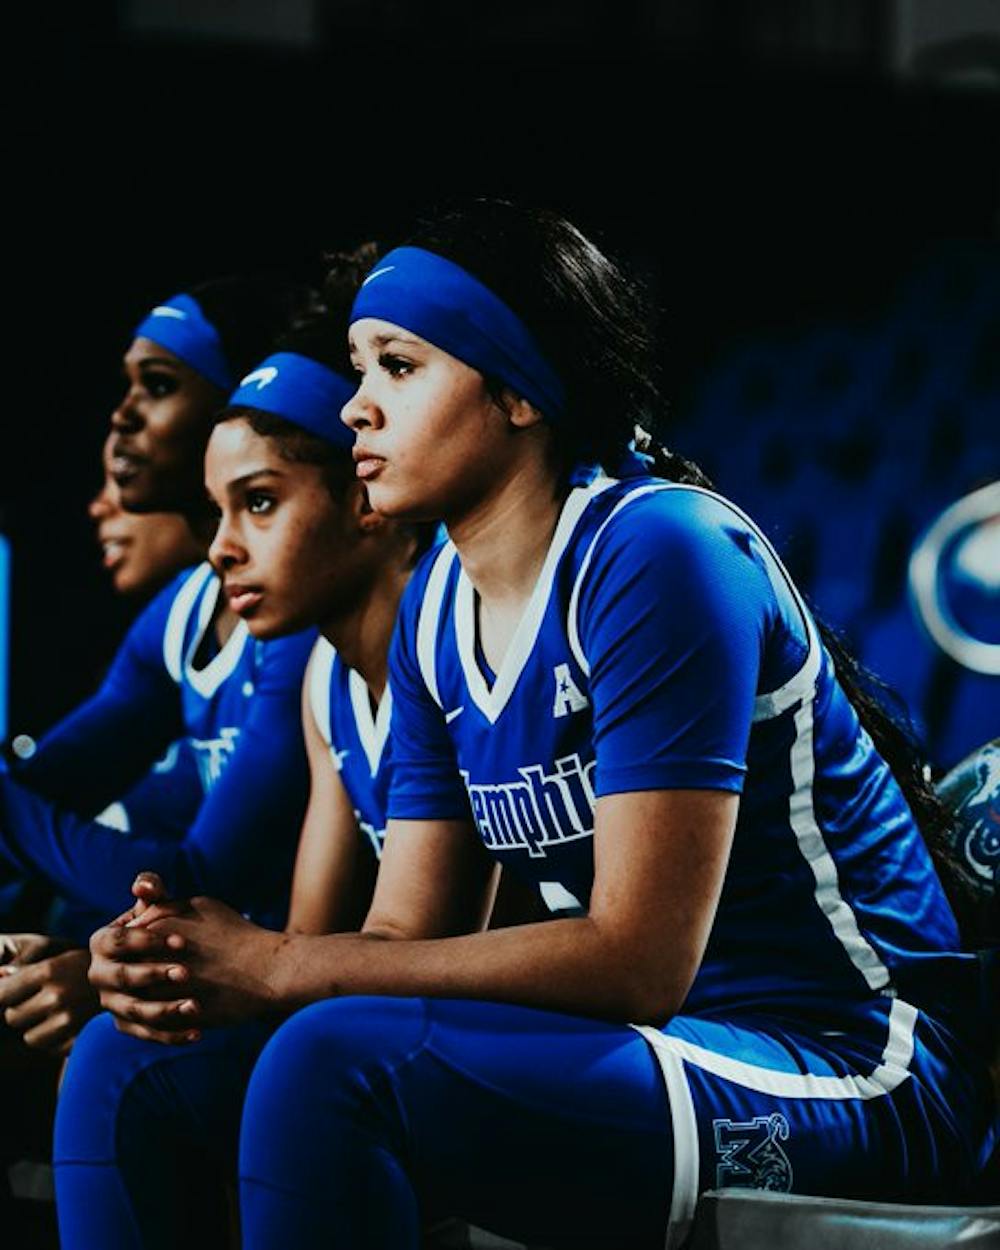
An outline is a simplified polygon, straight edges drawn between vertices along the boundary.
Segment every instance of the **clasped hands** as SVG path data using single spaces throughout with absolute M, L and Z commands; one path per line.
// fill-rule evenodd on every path
M 97 997 L 87 981 L 88 952 L 60 940 L 38 933 L 0 934 L 0 1013 L 6 1025 L 30 1047 L 59 1056 L 67 1054 L 79 1030 L 98 1009 Z
M 173 1044 L 199 1041 L 203 1026 L 235 1023 L 273 1011 L 277 1005 L 269 973 L 284 935 L 256 926 L 222 903 L 201 896 L 184 901 L 168 899 L 162 880 L 154 873 L 141 873 L 131 887 L 137 904 L 91 936 L 89 981 L 99 995 L 101 1005 L 114 1015 L 117 1028 L 141 1039 Z

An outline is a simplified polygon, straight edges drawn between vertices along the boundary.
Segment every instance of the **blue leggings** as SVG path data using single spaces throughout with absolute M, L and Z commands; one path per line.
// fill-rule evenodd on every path
M 165 1210 L 184 1187 L 184 1169 L 200 1165 L 207 1151 L 224 1161 L 235 1149 L 240 1100 L 249 1071 L 238 1154 L 244 1246 L 249 1250 L 296 1246 L 405 1250 L 419 1246 L 423 1221 L 445 1212 L 526 1242 L 577 1247 L 662 1247 L 684 1236 L 698 1191 L 724 1183 L 864 1197 L 956 1200 L 988 1145 L 991 1112 L 982 1087 L 962 1072 L 938 1028 L 902 1003 L 876 1002 L 862 1014 L 854 1038 L 808 1036 L 775 1018 L 735 1023 L 682 1016 L 658 1033 L 540 1011 L 475 1001 L 348 997 L 316 1004 L 286 1020 L 253 1061 L 268 1032 L 265 1025 L 214 1033 L 192 1047 L 164 1047 L 123 1038 L 104 1017 L 91 1023 L 76 1044 L 61 1096 L 56 1135 L 57 1190 L 64 1250 L 210 1245 L 165 1219 Z

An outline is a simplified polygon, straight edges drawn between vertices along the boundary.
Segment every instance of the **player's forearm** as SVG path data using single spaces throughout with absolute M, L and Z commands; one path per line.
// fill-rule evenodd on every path
M 276 942 L 269 978 L 277 1007 L 294 1010 L 318 999 L 355 994 L 480 998 L 618 1021 L 664 1021 L 678 1009 L 688 989 L 683 971 L 652 965 L 641 950 L 601 929 L 591 918 L 583 917 L 433 940 L 415 940 L 374 933 L 314 937 L 285 934 Z

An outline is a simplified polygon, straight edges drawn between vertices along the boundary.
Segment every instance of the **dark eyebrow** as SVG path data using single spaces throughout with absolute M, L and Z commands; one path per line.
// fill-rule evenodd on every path
M 151 366 L 160 367 L 165 367 L 169 369 L 175 369 L 179 362 L 165 358 L 153 357 L 144 357 L 137 362 L 139 369 Z
M 262 468 L 252 470 L 231 481 L 226 484 L 226 489 L 231 492 L 239 488 L 244 487 L 250 482 L 261 477 L 266 477 L 281 478 L 283 475 L 280 470 L 269 468 Z
M 423 341 L 416 337 L 412 337 L 401 331 L 394 331 L 376 335 L 370 340 L 372 345 L 377 348 L 383 348 L 392 342 L 398 342 L 406 345 L 418 347 L 423 346 Z M 350 353 L 356 354 L 360 349 L 353 337 L 349 336 L 348 345 Z
M 401 332 L 391 332 L 377 335 L 372 340 L 373 344 L 378 347 L 383 347 L 387 345 L 391 342 L 399 342 L 410 345 L 417 346 L 421 346 L 421 341 L 415 337 L 411 337 Z

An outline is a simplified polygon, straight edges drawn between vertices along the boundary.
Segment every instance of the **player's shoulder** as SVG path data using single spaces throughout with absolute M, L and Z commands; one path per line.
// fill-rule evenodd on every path
M 594 497 L 588 509 L 589 516 L 584 537 L 593 548 L 591 558 L 615 559 L 626 553 L 639 560 L 644 552 L 652 559 L 675 559 L 681 550 L 701 551 L 731 545 L 734 540 L 745 548 L 759 537 L 752 521 L 732 502 L 716 492 L 702 487 L 676 483 L 653 477 L 642 477 L 614 482 Z

